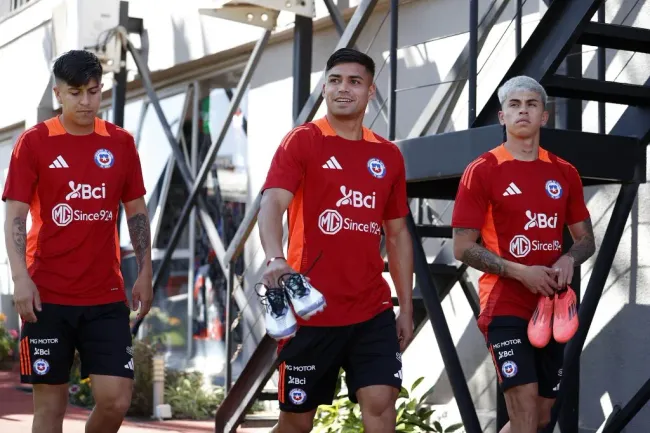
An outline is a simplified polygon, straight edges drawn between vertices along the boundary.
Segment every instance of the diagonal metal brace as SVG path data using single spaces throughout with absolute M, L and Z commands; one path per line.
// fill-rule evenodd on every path
M 241 100 L 257 66 L 261 57 L 265 47 L 270 39 L 271 31 L 268 29 L 258 41 L 246 66 L 230 105 L 229 111 L 220 130 L 220 134 L 210 147 L 197 175 L 189 189 L 189 195 L 182 209 L 180 217 L 175 226 L 157 272 L 154 277 L 154 287 L 159 286 L 163 268 L 167 266 L 172 254 L 178 243 L 181 234 L 187 222 L 194 200 L 201 202 L 202 198 L 199 194 L 200 189 L 204 183 L 211 166 L 222 143 L 225 138 L 234 115 L 239 107 Z M 227 269 L 229 263 L 224 260 L 223 270 Z M 221 258 L 226 254 L 224 250 Z
M 177 165 L 184 182 L 186 188 L 190 192 L 193 181 L 193 177 L 186 163 L 182 152 L 160 105 L 159 100 L 153 86 L 147 65 L 138 51 L 129 39 L 128 34 L 124 28 L 119 27 L 117 31 L 123 43 L 131 54 L 141 75 L 142 81 L 150 101 L 160 121 L 173 153 Z M 214 250 L 221 267 L 225 269 L 223 259 L 225 253 L 225 249 L 213 221 L 207 210 L 207 205 L 202 197 L 198 201 L 199 209 L 199 216 L 203 227 Z

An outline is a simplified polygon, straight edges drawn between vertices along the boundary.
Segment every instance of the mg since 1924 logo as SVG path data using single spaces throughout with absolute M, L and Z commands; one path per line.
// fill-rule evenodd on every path
M 560 251 L 562 248 L 562 243 L 558 240 L 554 240 L 550 242 L 541 242 L 537 240 L 530 241 L 525 235 L 515 235 L 510 243 L 510 252 L 513 257 L 522 258 L 528 255 L 532 251 Z
M 72 222 L 73 218 L 73 210 L 70 205 L 64 203 L 60 203 L 55 206 L 52 211 L 52 219 L 55 224 L 60 227 L 66 226 Z
M 343 219 L 339 212 L 335 210 L 328 209 L 323 212 L 319 217 L 318 221 L 319 227 L 323 233 L 329 235 L 333 235 L 339 232 L 343 226 Z

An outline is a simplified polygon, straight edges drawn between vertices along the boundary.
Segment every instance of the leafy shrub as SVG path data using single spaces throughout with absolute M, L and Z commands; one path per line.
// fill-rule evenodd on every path
M 341 370 L 336 391 L 337 396 L 332 405 L 320 406 L 317 411 L 314 422 L 315 433 L 359 433 L 364 431 L 360 408 L 349 400 L 348 395 L 342 391 L 343 378 L 345 373 Z M 397 416 L 396 431 L 415 433 L 425 432 L 446 433 L 458 432 L 462 428 L 462 424 L 456 424 L 444 428 L 438 421 L 430 420 L 435 411 L 427 408 L 424 402 L 433 390 L 424 394 L 419 400 L 411 398 L 408 389 L 402 388 L 396 403 L 397 409 Z M 414 391 L 420 384 L 424 378 L 419 378 L 413 385 L 410 392 Z
M 17 360 L 19 339 L 19 332 L 14 329 L 8 329 L 6 326 L 6 316 L 0 312 L 0 369 L 4 366 L 10 368 L 12 363 Z

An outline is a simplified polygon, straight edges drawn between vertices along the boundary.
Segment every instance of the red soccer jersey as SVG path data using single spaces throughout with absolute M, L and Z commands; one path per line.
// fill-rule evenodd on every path
M 562 255 L 563 227 L 585 220 L 590 216 L 584 201 L 583 187 L 578 172 L 571 164 L 540 148 L 538 160 L 528 161 L 515 160 L 503 144 L 484 154 L 468 165 L 461 179 L 456 199 L 452 220 L 453 227 L 480 230 L 484 247 L 507 260 L 527 265 L 551 266 Z M 484 273 L 479 280 L 479 293 L 481 312 L 478 325 L 484 332 L 493 316 L 511 315 L 529 320 L 539 299 L 522 284 L 515 280 Z
M 126 300 L 120 268 L 120 250 L 116 223 L 119 201 L 127 202 L 143 196 L 145 191 L 139 157 L 132 136 L 124 130 L 100 119 L 95 119 L 95 132 L 89 135 L 75 136 L 67 133 L 57 116 L 22 133 L 13 151 L 2 199 L 29 203 L 32 225 L 27 237 L 27 250 L 26 259 L 29 272 L 38 289 L 42 302 L 67 305 L 96 305 Z
M 364 128 L 362 140 L 350 141 L 337 135 L 325 118 L 296 127 L 285 137 L 275 154 L 263 189 L 282 188 L 293 193 L 294 197 L 288 211 L 289 230 L 288 263 L 302 274 L 306 272 L 312 283 L 325 297 L 327 306 L 323 313 L 315 315 L 306 322 L 297 317 L 299 325 L 320 326 L 340 326 L 363 322 L 392 307 L 390 288 L 382 275 L 384 264 L 380 254 L 381 229 L 383 221 L 404 217 L 408 214 L 404 161 L 400 151 L 395 145 Z

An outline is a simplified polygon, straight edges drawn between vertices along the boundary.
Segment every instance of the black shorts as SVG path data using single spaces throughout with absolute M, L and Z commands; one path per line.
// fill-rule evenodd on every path
M 132 356 L 132 340 L 129 322 L 129 307 L 123 302 L 94 306 L 71 306 L 51 304 L 43 304 L 40 312 L 36 311 L 37 323 L 25 322 L 21 330 L 20 353 L 20 362 L 21 382 L 33 384 L 64 384 L 69 381 L 71 368 L 74 360 L 75 348 L 79 352 L 81 363 L 81 377 L 85 378 L 92 374 L 123 377 L 134 379 L 134 364 Z
M 564 355 L 565 344 L 561 344 L 552 339 L 546 347 L 540 349 L 533 347 L 529 341 L 527 333 L 528 321 L 519 317 L 509 316 L 499 316 L 493 318 L 488 326 L 486 338 L 487 344 L 495 366 L 499 383 L 504 392 L 510 388 L 521 385 L 532 383 L 538 383 L 538 392 L 541 397 L 552 399 L 556 398 L 560 385 Z
M 320 405 L 332 403 L 341 367 L 346 373 L 346 381 L 350 400 L 357 404 L 356 391 L 364 387 L 375 385 L 388 385 L 400 390 L 402 381 L 402 364 L 394 313 L 392 309 L 383 312 L 368 321 L 348 326 L 334 327 L 300 327 L 297 333 L 282 349 L 279 354 L 280 365 L 279 370 L 278 400 L 282 411 L 299 413 L 308 412 L 315 409 Z

